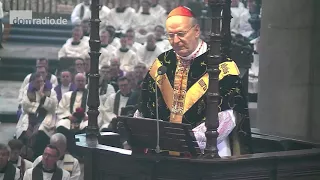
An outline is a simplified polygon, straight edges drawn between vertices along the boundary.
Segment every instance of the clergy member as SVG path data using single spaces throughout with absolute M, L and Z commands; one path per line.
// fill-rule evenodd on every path
M 135 41 L 137 41 L 139 43 L 144 44 L 146 41 L 149 34 L 153 33 L 154 29 L 157 24 L 157 19 L 155 15 L 149 12 L 151 3 L 147 0 L 143 0 L 142 3 L 142 12 L 140 13 L 135 14 L 135 16 L 133 19 L 132 23 L 132 27 L 135 31 Z
M 70 180 L 70 176 L 69 172 L 65 170 L 58 167 L 57 166 L 57 161 L 59 160 L 60 154 L 60 153 L 57 147 L 53 145 L 49 144 L 45 149 L 43 152 L 42 157 L 42 161 L 38 163 L 34 168 L 28 169 L 25 173 L 23 180 Z
M 101 67 L 100 71 L 99 88 L 100 104 L 103 105 L 108 97 L 112 94 L 116 92 L 115 91 L 114 87 L 110 84 L 111 78 L 111 70 L 110 66 L 105 65 Z
M 121 46 L 116 52 L 116 58 L 119 58 L 120 62 L 120 69 L 125 72 L 127 72 L 132 71 L 134 67 L 138 62 L 137 56 L 135 52 L 129 49 L 127 43 L 127 37 L 124 33 L 121 37 L 120 42 L 121 42 Z
M 109 14 L 111 10 L 106 6 L 104 5 L 100 5 L 99 8 L 99 19 L 101 20 L 100 25 L 100 31 L 103 30 L 105 30 L 107 25 L 108 15 Z
M 19 169 L 15 168 L 15 166 L 9 161 L 10 153 L 10 148 L 6 145 L 1 143 L 0 146 L 0 180 L 20 180 L 20 173 Z
M 129 29 L 132 23 L 135 13 L 135 9 L 132 8 L 127 5 L 127 0 L 116 0 L 119 2 L 117 7 L 112 9 L 108 15 L 107 21 L 108 25 L 114 26 L 117 32 L 125 33 L 127 29 Z
M 24 142 L 28 141 L 29 143 L 32 142 L 32 144 L 27 144 L 32 147 L 34 151 L 34 156 L 39 156 L 49 142 L 49 137 L 54 133 L 55 129 L 55 111 L 58 104 L 56 94 L 50 82 L 46 82 L 40 73 L 35 73 L 31 78 L 31 82 L 28 84 L 23 96 L 22 105 L 23 112 L 17 124 L 16 129 L 16 137 Z
M 132 93 L 130 85 L 130 83 L 127 77 L 124 76 L 119 78 L 118 79 L 119 92 L 113 94 L 108 97 L 104 105 L 106 108 L 104 111 L 104 117 L 100 119 L 99 118 L 98 124 L 100 128 L 101 131 L 109 131 L 110 129 L 109 125 L 112 120 L 119 115 L 121 115 L 121 109 L 129 105 L 133 105 L 133 106 L 137 104 L 137 95 Z
M 159 118 L 165 121 L 190 124 L 194 127 L 203 126 L 206 116 L 206 94 L 209 80 L 207 70 L 208 45 L 204 41 L 200 39 L 200 27 L 189 8 L 179 6 L 170 12 L 166 22 L 166 26 L 168 37 L 173 49 L 163 53 L 156 58 L 152 66 L 148 72 L 142 84 L 141 99 L 138 110 L 135 116 L 139 116 L 156 119 L 155 93 L 154 86 L 156 76 L 159 78 L 156 80 L 158 87 L 159 97 L 158 101 L 159 105 Z M 250 126 L 247 104 L 244 93 L 241 86 L 241 81 L 239 75 L 239 71 L 234 61 L 225 61 L 219 65 L 221 72 L 219 76 L 220 93 L 221 101 L 219 107 L 221 111 L 219 114 L 218 143 L 218 152 L 220 156 L 227 156 L 251 153 L 251 145 L 250 141 L 251 137 Z M 195 128 L 195 134 L 200 148 L 204 150 L 203 144 L 198 137 L 204 137 L 204 132 Z M 157 73 L 159 66 L 165 66 L 167 70 L 165 75 L 158 77 Z M 239 113 L 241 116 L 236 122 L 234 113 Z M 232 148 L 235 146 L 240 148 Z
M 58 57 L 59 61 L 61 58 L 80 58 L 84 59 L 87 55 L 89 51 L 89 42 L 82 40 L 83 36 L 83 31 L 81 26 L 75 26 L 73 29 L 72 34 L 73 36 L 71 40 L 67 40 L 66 42 L 59 51 L 58 53 Z
M 167 11 L 159 4 L 159 0 L 152 0 L 150 5 L 151 5 L 150 9 L 150 13 L 157 17 L 159 17 Z M 143 6 L 139 9 L 139 13 L 143 12 Z M 167 1 L 165 2 L 169 2 L 171 1 Z
M 110 83 L 115 89 L 115 91 L 118 91 L 119 89 L 117 81 L 118 81 L 118 78 L 124 76 L 124 72 L 120 69 L 120 60 L 118 58 L 114 58 L 116 59 L 111 60 L 110 69 Z
M 107 30 L 103 30 L 100 32 L 100 36 L 101 46 L 100 53 L 101 53 L 99 57 L 99 69 L 104 65 L 110 65 L 110 63 L 111 59 L 115 58 L 115 53 L 117 49 L 113 46 L 108 44 L 110 36 L 109 32 Z
M 73 78 L 71 72 L 67 70 L 62 70 L 60 74 L 60 79 L 61 83 L 53 89 L 56 91 L 57 97 L 59 103 L 62 97 L 66 92 L 73 91 L 77 88 L 76 87 L 72 82 Z
M 57 162 L 57 167 L 58 167 L 67 171 L 70 173 L 70 180 L 78 180 L 80 179 L 81 171 L 79 161 L 70 154 L 67 151 L 67 141 L 66 137 L 63 134 L 59 133 L 55 133 L 50 139 L 50 144 L 54 146 L 56 146 L 60 153 L 60 156 L 58 161 Z M 39 156 L 33 163 L 33 167 L 35 167 L 42 161 L 43 157 L 41 156 Z
M 75 76 L 75 84 L 77 89 L 74 91 L 65 93 L 62 97 L 61 101 L 60 101 L 56 112 L 58 120 L 57 124 L 57 128 L 62 127 L 68 130 L 74 131 L 77 133 L 85 129 L 88 125 L 88 118 L 86 113 L 87 111 L 87 104 L 88 90 L 85 88 L 86 84 L 86 78 L 83 74 L 79 73 Z
M 137 51 L 142 45 L 142 44 L 135 41 L 135 31 L 131 28 L 129 29 L 128 29 L 126 33 L 127 39 L 127 44 L 129 48 L 135 52 L 137 52 Z
M 117 37 L 116 36 L 116 30 L 114 26 L 108 25 L 106 28 L 106 29 L 109 33 L 110 37 L 109 35 L 109 40 L 108 44 L 113 46 L 118 49 L 119 48 L 121 47 L 120 39 Z
M 13 139 L 8 142 L 8 146 L 9 146 L 11 151 L 9 160 L 14 166 L 20 170 L 20 175 L 21 179 L 22 179 L 26 170 L 32 168 L 32 162 L 31 162 L 27 160 L 22 158 L 20 155 L 23 145 L 22 141 L 21 141 L 17 139 Z
M 232 0 L 231 7 L 231 14 L 232 18 L 231 21 L 230 28 L 232 32 L 240 34 L 246 37 L 247 37 L 250 35 L 253 30 L 251 27 L 250 22 L 249 24 L 250 15 L 249 11 L 240 0 Z
M 71 15 L 71 20 L 72 24 L 76 25 L 80 25 L 83 20 L 89 20 L 91 17 L 90 2 L 92 1 L 88 0 L 83 0 L 83 2 L 75 6 Z
M 165 30 L 163 26 L 159 25 L 158 24 L 155 28 L 155 33 L 156 45 L 162 49 L 163 51 L 167 51 L 171 49 L 172 49 L 171 45 L 168 39 L 165 38 Z
M 138 61 L 143 63 L 146 64 L 147 68 L 151 67 L 151 66 L 153 63 L 154 59 L 156 59 L 163 51 L 161 48 L 156 45 L 155 35 L 151 34 L 147 37 L 147 41 L 146 44 L 141 47 L 137 52 Z

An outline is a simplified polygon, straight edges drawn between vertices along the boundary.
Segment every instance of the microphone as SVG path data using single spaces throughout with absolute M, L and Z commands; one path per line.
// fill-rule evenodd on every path
M 160 153 L 159 138 L 160 138 L 159 131 L 160 131 L 159 128 L 159 118 L 158 101 L 158 91 L 157 82 L 156 84 L 158 76 L 163 75 L 167 72 L 167 67 L 163 66 L 162 66 L 158 68 L 157 73 L 158 73 L 155 79 L 156 83 L 155 81 L 155 89 L 156 103 L 155 101 L 156 105 L 156 112 L 157 128 L 157 140 L 156 153 Z

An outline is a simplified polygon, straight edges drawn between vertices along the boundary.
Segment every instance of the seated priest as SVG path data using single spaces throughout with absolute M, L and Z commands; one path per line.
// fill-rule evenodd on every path
M 58 54 L 58 59 L 61 60 L 61 58 L 67 59 L 72 58 L 80 58 L 84 59 L 87 54 L 88 54 L 89 50 L 89 42 L 83 39 L 85 39 L 83 36 L 83 30 L 81 26 L 76 26 L 73 28 L 72 35 L 73 36 L 72 38 L 67 40 L 66 42 L 59 51 Z
M 110 12 L 111 10 L 105 5 L 103 4 L 99 6 L 99 19 L 101 20 L 100 25 L 100 31 L 103 30 L 105 30 L 107 25 L 108 15 Z
M 57 147 L 60 153 L 60 157 L 58 161 L 57 162 L 57 167 L 58 167 L 67 171 L 70 173 L 70 180 L 79 180 L 80 178 L 81 172 L 80 165 L 79 161 L 70 154 L 67 151 L 67 141 L 66 137 L 63 134 L 59 133 L 55 133 L 50 139 L 50 144 Z M 42 162 L 43 157 L 41 156 L 39 156 L 33 163 L 33 167 L 35 167 L 41 162 Z
M 24 175 L 23 180 L 70 180 L 70 176 L 69 172 L 59 167 L 57 167 L 57 163 L 60 157 L 60 153 L 59 149 L 55 146 L 50 144 L 46 146 L 46 147 L 42 154 L 42 161 L 32 168 L 27 170 Z
M 150 6 L 151 5 L 149 1 L 147 0 L 143 0 L 141 4 L 142 4 L 142 12 L 138 13 L 136 13 L 132 21 L 132 28 L 134 29 L 135 33 L 135 41 L 137 41 L 139 43 L 144 44 L 147 40 L 147 36 L 152 33 L 153 33 L 154 29 L 157 24 L 157 19 L 154 15 L 149 12 Z
M 127 44 L 129 48 L 130 49 L 134 51 L 134 52 L 138 52 L 137 51 L 142 45 L 142 44 L 135 41 L 135 31 L 131 28 L 129 29 L 128 29 L 126 33 L 127 39 Z
M 100 33 L 100 38 L 101 44 L 100 53 L 101 53 L 99 57 L 99 69 L 104 65 L 110 65 L 110 62 L 112 58 L 115 58 L 115 53 L 117 49 L 113 46 L 108 44 L 110 36 L 109 32 L 106 30 L 102 30 Z
M 31 82 L 28 84 L 23 96 L 22 105 L 23 112 L 16 126 L 16 137 L 22 140 L 23 143 L 29 147 L 33 148 L 34 154 L 35 157 L 39 156 L 49 142 L 49 137 L 54 133 L 56 120 L 55 117 L 55 111 L 58 103 L 57 99 L 56 94 L 50 82 L 45 82 L 45 81 L 41 73 L 35 73 L 31 78 Z
M 151 66 L 153 63 L 154 59 L 156 59 L 162 52 L 163 54 L 163 50 L 158 46 L 157 47 L 155 37 L 153 34 L 149 34 L 151 35 L 148 35 L 146 44 L 141 47 L 137 52 L 137 57 L 139 62 L 146 64 L 147 68 L 151 67 Z
M 132 106 L 134 109 L 138 102 L 138 93 L 132 92 L 130 85 L 130 83 L 127 77 L 124 76 L 117 79 L 119 90 L 118 92 L 113 94 L 108 97 L 104 105 L 105 108 L 103 112 L 103 118 L 98 119 L 98 124 L 100 128 L 101 131 L 110 131 L 111 127 L 109 126 L 112 120 L 119 115 L 121 115 L 122 111 L 121 113 L 122 108 L 129 106 Z M 135 111 L 133 111 L 132 116 L 134 112 Z
M 26 170 L 32 168 L 32 162 L 28 161 L 27 159 L 23 159 L 20 155 L 22 149 L 24 145 L 23 144 L 20 140 L 16 139 L 13 139 L 8 142 L 8 146 L 9 146 L 11 151 L 9 160 L 14 166 L 20 170 L 20 177 L 23 178 L 23 176 Z
M 125 72 L 127 72 L 132 71 L 134 67 L 137 63 L 138 62 L 136 53 L 134 51 L 130 50 L 127 44 L 127 37 L 124 33 L 121 37 L 120 41 L 121 43 L 121 47 L 115 52 L 116 56 L 116 58 L 119 58 L 120 62 L 120 69 Z
M 1 143 L 0 146 L 0 180 L 20 180 L 20 170 L 13 165 L 9 160 L 10 154 L 10 147 L 6 145 Z
M 156 45 L 162 49 L 163 51 L 167 51 L 171 49 L 172 49 L 170 42 L 165 38 L 164 39 L 165 34 L 165 30 L 163 26 L 159 25 L 158 24 L 155 28 L 155 33 Z
M 120 77 L 124 76 L 124 72 L 120 69 L 120 60 L 118 58 L 114 58 L 116 59 L 111 60 L 110 67 L 110 84 L 114 86 L 115 91 L 118 91 L 119 89 L 117 81 L 119 77 Z
M 166 74 L 158 76 L 157 82 L 159 94 L 159 119 L 175 123 L 183 123 L 190 124 L 194 127 L 195 135 L 199 145 L 200 149 L 204 149 L 203 143 L 205 131 L 203 128 L 206 116 L 206 94 L 209 80 L 207 70 L 208 55 L 209 51 L 208 46 L 204 41 L 199 38 L 201 33 L 200 28 L 191 10 L 183 6 L 179 6 L 171 11 L 167 17 L 166 26 L 168 37 L 173 49 L 165 52 L 158 56 L 151 67 L 143 82 L 141 92 L 141 99 L 138 110 L 135 114 L 135 117 L 156 118 L 156 105 L 154 84 L 158 71 L 158 67 L 165 66 L 167 69 Z M 251 140 L 250 124 L 248 114 L 247 101 L 241 86 L 241 81 L 239 77 L 239 71 L 234 61 L 229 60 L 218 65 L 221 71 L 219 76 L 220 96 L 221 98 L 219 108 L 222 111 L 219 113 L 218 144 L 218 152 L 221 157 L 235 155 L 251 153 Z
M 112 94 L 115 93 L 115 89 L 114 89 L 113 85 L 110 84 L 111 79 L 110 72 L 111 74 L 111 70 L 110 66 L 105 65 L 101 67 L 100 71 L 99 88 L 100 104 L 103 105 L 108 97 Z
M 112 9 L 111 10 L 107 17 L 107 25 L 110 25 L 115 27 L 117 33 L 125 33 L 130 27 L 136 11 L 132 7 L 128 6 L 128 1 L 126 0 L 118 0 L 117 7 L 116 7 Z
M 120 39 L 117 37 L 116 36 L 116 31 L 115 27 L 114 27 L 110 25 L 109 24 L 106 28 L 106 29 L 109 33 L 110 37 L 109 35 L 109 40 L 108 44 L 113 46 L 118 49 L 119 48 L 121 47 Z
M 73 91 L 77 88 L 76 87 L 73 82 L 73 78 L 72 73 L 68 70 L 62 70 L 60 74 L 60 79 L 61 83 L 57 86 L 54 89 L 57 95 L 57 99 L 59 103 L 62 97 L 66 92 Z
M 150 10 L 150 13 L 157 17 L 159 17 L 167 11 L 159 4 L 159 0 L 152 0 L 151 2 L 147 1 L 149 2 L 151 6 L 149 12 Z M 140 7 L 139 11 L 138 11 L 139 13 L 143 12 L 143 7 L 144 6 Z M 171 1 L 167 1 L 165 2 L 169 2 Z
M 92 1 L 88 0 L 83 0 L 83 2 L 76 5 L 72 12 L 71 16 L 71 20 L 72 24 L 76 25 L 80 25 L 83 20 L 89 20 L 91 17 L 90 2 Z
M 57 132 L 65 133 L 65 132 L 70 134 L 72 132 L 76 134 L 79 133 L 83 132 L 88 125 L 88 117 L 86 113 L 87 109 L 87 105 L 88 91 L 85 87 L 86 85 L 86 78 L 83 74 L 79 73 L 75 76 L 74 80 L 75 79 L 76 90 L 65 93 L 62 97 L 61 101 L 60 101 L 56 112 L 58 121 L 56 125 L 57 129 Z M 65 134 L 68 138 L 68 134 Z

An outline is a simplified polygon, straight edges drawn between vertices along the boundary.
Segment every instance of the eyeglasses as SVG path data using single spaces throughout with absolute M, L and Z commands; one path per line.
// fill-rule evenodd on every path
M 178 38 L 182 38 L 194 27 L 196 26 L 194 25 L 187 30 L 188 31 L 183 31 L 175 33 L 168 33 L 164 34 L 169 38 L 167 39 L 174 39 L 175 35 L 179 36 L 178 37 Z

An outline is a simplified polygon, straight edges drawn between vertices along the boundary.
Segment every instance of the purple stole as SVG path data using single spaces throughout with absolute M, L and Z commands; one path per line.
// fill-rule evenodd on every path
M 57 98 L 59 103 L 62 98 L 61 84 L 59 84 L 59 85 L 54 88 L 54 89 L 56 92 Z M 69 88 L 69 91 L 75 91 L 77 89 L 75 85 L 72 83 L 71 84 Z

